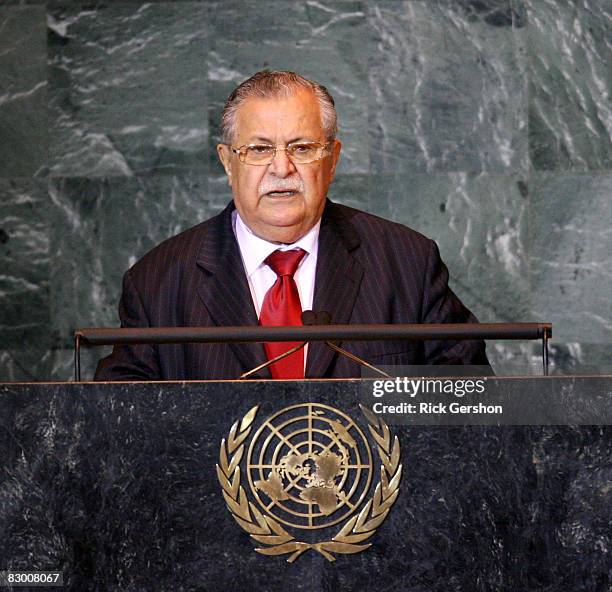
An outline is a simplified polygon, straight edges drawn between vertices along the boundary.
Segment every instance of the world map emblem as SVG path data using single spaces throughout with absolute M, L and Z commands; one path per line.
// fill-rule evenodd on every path
M 356 553 L 366 549 L 372 544 L 367 541 L 386 518 L 399 493 L 399 484 L 401 479 L 400 448 L 397 437 L 392 437 L 386 424 L 368 409 L 362 407 L 363 416 L 380 461 L 378 468 L 365 430 L 353 419 L 339 409 L 321 403 L 305 403 L 284 408 L 268 417 L 255 430 L 255 421 L 259 406 L 254 407 L 231 427 L 228 437 L 222 440 L 217 473 L 228 508 L 237 522 L 260 546 L 254 550 L 265 555 L 289 555 L 287 561 L 292 562 L 309 549 L 319 552 L 330 561 L 335 560 L 335 555 Z

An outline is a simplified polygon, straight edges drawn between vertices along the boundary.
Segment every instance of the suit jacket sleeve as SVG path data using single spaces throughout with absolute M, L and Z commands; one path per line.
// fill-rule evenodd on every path
M 435 242 L 431 241 L 427 260 L 422 303 L 422 323 L 478 323 L 477 319 L 461 302 L 448 285 L 449 274 L 446 266 L 441 259 L 439 251 Z M 486 356 L 484 342 L 480 340 L 471 340 L 467 341 L 424 341 L 426 363 L 430 364 L 471 365 L 488 366 L 489 362 Z
M 153 345 L 116 345 L 111 354 L 99 362 L 94 378 L 97 381 L 104 381 L 161 380 L 161 375 L 157 347 Z M 145 327 L 151 326 L 140 295 L 131 277 L 131 269 L 124 274 L 122 294 L 119 305 L 119 315 L 122 328 Z

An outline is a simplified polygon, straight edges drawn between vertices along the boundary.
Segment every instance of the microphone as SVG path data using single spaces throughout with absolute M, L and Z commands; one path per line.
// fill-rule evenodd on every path
M 377 368 L 363 359 L 340 347 L 330 341 L 325 341 L 325 344 L 333 350 L 361 365 L 387 378 L 392 378 L 389 374 Z M 313 311 L 304 311 L 302 314 L 302 321 L 303 325 L 327 325 L 331 324 L 331 314 L 326 311 L 321 311 L 317 313 Z
M 318 324 L 317 321 L 317 315 L 314 311 L 310 310 L 307 310 L 302 312 L 301 316 L 302 324 L 305 326 L 310 325 L 314 325 Z

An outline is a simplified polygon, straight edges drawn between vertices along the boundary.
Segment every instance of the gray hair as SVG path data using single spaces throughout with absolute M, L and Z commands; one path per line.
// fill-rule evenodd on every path
M 263 70 L 255 74 L 240 84 L 229 96 L 224 107 L 221 120 L 221 139 L 223 143 L 231 144 L 236 132 L 236 117 L 237 109 L 243 101 L 250 97 L 262 98 L 285 97 L 293 95 L 298 88 L 305 88 L 312 91 L 319 102 L 322 124 L 327 140 L 335 139 L 337 132 L 337 117 L 333 98 L 324 86 L 314 81 L 309 80 L 294 72 L 288 71 L 277 71 Z

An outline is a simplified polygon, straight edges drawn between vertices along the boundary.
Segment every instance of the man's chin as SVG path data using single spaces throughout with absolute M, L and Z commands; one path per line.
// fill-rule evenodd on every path
M 256 229 L 252 229 L 255 234 L 261 238 L 270 242 L 288 244 L 294 243 L 307 233 L 310 229 L 303 219 L 287 218 L 275 218 L 258 225 Z
M 260 217 L 263 223 L 272 227 L 286 228 L 296 226 L 301 226 L 304 221 L 307 210 L 300 194 L 289 197 L 265 197 L 260 203 L 259 211 Z

